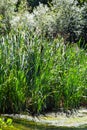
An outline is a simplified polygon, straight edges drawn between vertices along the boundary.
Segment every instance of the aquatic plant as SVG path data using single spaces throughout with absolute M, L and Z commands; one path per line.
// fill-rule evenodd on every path
M 3 37 L 4 36 L 1 37 L 0 42 L 0 77 L 1 75 L 0 82 L 0 111 L 3 113 L 18 113 L 27 109 L 32 114 L 50 110 L 59 110 L 60 108 L 69 109 L 75 108 L 79 107 L 83 98 L 83 96 L 86 96 L 86 75 L 87 61 L 86 63 L 87 56 L 85 50 L 79 48 L 76 44 L 72 45 L 65 45 L 64 42 L 63 37 L 62 39 L 60 35 L 55 39 L 52 41 L 46 39 L 41 35 L 37 35 L 36 32 L 30 30 L 30 31 L 26 28 L 24 29 L 12 30 L 9 34 Z
M 5 119 L 4 117 L 2 118 L 0 118 L 0 130 L 6 129 L 10 129 L 8 128 L 12 129 L 13 127 L 12 123 L 12 119 L 8 118 L 9 119 Z

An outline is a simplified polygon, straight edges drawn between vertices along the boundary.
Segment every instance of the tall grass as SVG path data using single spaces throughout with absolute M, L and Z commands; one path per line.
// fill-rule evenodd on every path
M 86 91 L 87 87 L 86 82 L 87 76 L 86 78 L 87 64 L 87 56 L 85 51 L 81 49 L 74 45 L 64 45 L 63 40 L 60 36 L 54 40 L 53 41 L 49 41 L 42 36 L 37 36 L 34 32 L 30 32 L 26 30 L 16 30 L 3 37 L 1 37 L 0 42 L 0 112 L 5 113 L 13 113 L 11 112 L 17 113 L 21 111 L 23 111 L 27 109 L 32 113 L 39 113 L 43 111 L 54 110 L 58 110 L 61 108 L 63 108 L 67 110 L 79 107 L 82 101 L 84 100 L 83 97 L 87 95 L 85 91 Z

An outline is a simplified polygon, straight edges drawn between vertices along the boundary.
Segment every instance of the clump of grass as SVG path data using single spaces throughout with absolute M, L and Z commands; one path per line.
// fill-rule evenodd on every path
M 0 111 L 3 113 L 17 113 L 21 111 L 23 111 L 27 109 L 32 113 L 38 113 L 49 110 L 55 110 L 53 109 L 59 110 L 59 108 L 70 109 L 79 107 L 83 96 L 86 95 L 85 91 L 87 87 L 86 86 L 86 80 L 87 60 L 86 62 L 87 57 L 86 52 L 82 49 L 78 48 L 77 46 L 71 45 L 64 45 L 63 39 L 60 36 L 52 41 L 46 39 L 42 36 L 35 34 L 35 32 L 30 32 L 26 29 L 24 30 L 19 30 L 13 31 L 0 39 L 0 72 L 1 76 L 0 81 Z

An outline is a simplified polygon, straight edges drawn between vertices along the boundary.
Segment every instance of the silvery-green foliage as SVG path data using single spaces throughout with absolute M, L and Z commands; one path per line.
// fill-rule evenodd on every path
M 6 16 L 5 17 L 9 15 L 9 17 L 12 16 L 10 15 L 14 13 L 15 5 L 17 1 L 18 0 L 0 0 L 0 14 L 6 13 L 5 14 Z
M 53 34 L 55 26 L 52 26 L 56 24 L 56 22 L 54 12 L 52 15 L 51 12 L 48 6 L 46 5 L 44 5 L 40 3 L 39 6 L 34 9 L 32 13 L 30 13 L 27 11 L 20 13 L 15 14 L 17 15 L 13 15 L 11 20 L 10 21 L 11 27 L 14 28 L 14 29 L 27 27 L 29 30 L 34 30 L 32 29 L 36 30 L 36 34 L 43 34 L 41 33 L 45 34 L 47 33 L 47 34 L 51 35 L 52 32 Z
M 49 13 L 49 9 L 45 4 L 45 6 L 42 4 L 41 4 L 36 8 L 34 9 L 33 13 L 35 17 L 34 17 L 36 24 L 36 29 L 38 33 L 41 33 L 47 30 L 45 30 L 46 26 L 46 21 L 48 20 L 47 15 L 48 11 Z
M 30 30 L 36 30 L 36 33 L 39 34 L 43 34 L 48 37 L 53 38 L 57 36 L 59 34 L 63 36 L 66 42 L 66 40 L 68 40 L 72 42 L 73 41 L 77 41 L 81 36 L 86 38 L 85 34 L 87 33 L 86 31 L 87 29 L 87 6 L 86 2 L 85 5 L 81 7 L 79 6 L 77 6 L 77 2 L 74 0 L 52 0 L 52 5 L 49 7 L 46 5 L 39 3 L 39 6 L 35 7 L 32 13 L 29 13 L 27 10 L 23 11 L 15 12 L 15 6 L 17 2 L 17 0 L 7 0 L 9 1 L 3 0 L 2 2 L 1 0 L 0 11 L 4 12 L 5 12 L 5 17 L 4 21 L 6 21 L 3 23 L 7 23 L 6 20 L 6 19 L 8 20 L 9 18 L 9 22 L 11 26 L 11 28 L 17 29 L 18 28 L 23 28 L 27 27 Z M 3 6 L 5 11 L 2 11 L 2 10 L 1 6 L 2 8 Z
M 34 28 L 35 28 L 36 24 L 34 20 L 34 14 L 31 14 L 26 11 L 27 12 L 25 12 L 21 14 L 19 14 L 15 15 L 17 16 L 13 15 L 11 21 L 10 19 L 11 28 L 15 29 L 20 28 L 21 28 L 21 29 L 25 27 L 31 30 Z
M 74 0 L 54 0 L 52 1 L 53 5 L 52 7 L 53 11 L 57 14 L 56 15 L 57 29 L 58 33 L 63 34 L 61 35 L 66 36 L 66 33 L 68 37 L 65 37 L 65 39 L 69 38 L 69 40 L 73 41 L 77 40 L 80 36 L 82 29 L 82 25 L 83 21 L 82 16 L 82 8 L 80 8 Z
M 82 8 L 82 13 L 83 23 L 83 27 L 82 36 L 83 40 L 87 43 L 87 4 L 86 2 Z
M 28 25 L 31 26 L 31 23 L 34 27 L 34 23 L 36 22 L 33 22 L 32 24 L 33 15 L 29 14 L 27 11 L 27 5 L 26 0 L 21 0 L 20 7 L 19 5 L 18 12 L 16 10 L 17 6 L 16 8 L 18 0 L 0 0 L 1 4 L 0 2 L 0 19 L 1 17 L 0 24 L 0 31 L 2 35 L 3 33 L 3 29 L 5 34 L 6 31 L 7 33 L 9 29 L 10 30 L 14 28 L 15 31 L 17 28 L 22 28 L 26 26 L 28 27 Z
M 73 41 L 77 41 L 80 37 L 83 29 L 83 23 L 82 12 L 83 8 L 78 6 L 77 7 L 77 2 L 73 0 L 54 0 L 52 1 L 52 5 L 49 9 L 46 5 L 40 4 L 36 9 L 35 8 L 33 12 L 36 23 L 36 27 L 37 29 L 35 30 L 39 30 L 39 32 L 44 34 L 49 37 L 54 38 L 52 37 L 56 37 L 57 34 L 59 34 L 63 36 L 65 40 Z
M 30 30 L 35 29 L 37 34 L 43 34 L 48 37 L 52 38 L 56 37 L 57 34 L 59 34 L 63 36 L 65 40 L 73 41 L 77 41 L 80 37 L 82 33 L 84 27 L 83 22 L 85 25 L 84 19 L 82 15 L 83 9 L 83 7 L 81 7 L 77 6 L 77 2 L 73 0 L 53 0 L 52 3 L 51 7 L 46 6 L 48 5 L 44 5 L 40 3 L 38 4 L 40 5 L 35 8 L 34 9 L 32 13 L 30 13 L 27 11 L 21 13 L 17 13 L 17 14 L 12 16 L 12 18 L 10 22 L 12 28 L 22 28 L 26 26 Z
M 34 9 L 33 13 L 35 17 L 34 18 L 36 22 L 36 30 L 38 33 L 42 33 L 44 35 L 49 37 L 53 37 L 54 33 L 58 32 L 57 31 L 56 28 L 57 30 L 56 25 L 56 20 L 55 13 L 46 5 L 44 5 L 40 3 L 38 7 Z
M 27 0 L 28 4 L 28 5 L 32 7 L 32 9 L 40 4 L 38 3 L 40 2 L 44 4 L 48 4 L 47 3 L 52 1 L 50 0 Z
M 18 12 L 22 13 L 23 12 L 27 11 L 28 9 L 28 5 L 27 0 L 17 0 L 16 5 L 15 11 Z
M 15 4 L 17 1 L 18 0 L 0 0 L 0 31 L 1 35 L 4 34 L 5 34 L 10 31 L 10 20 L 13 14 L 14 14 Z

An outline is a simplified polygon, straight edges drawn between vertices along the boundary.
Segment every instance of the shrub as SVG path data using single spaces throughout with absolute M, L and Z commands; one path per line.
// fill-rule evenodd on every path
M 85 43 L 87 43 L 87 3 L 85 3 L 83 7 L 82 13 L 83 23 L 83 28 L 81 33 L 81 37 L 82 39 L 84 44 L 81 44 L 84 46 Z M 86 45 L 85 46 L 86 48 Z
M 49 9 L 48 7 L 43 5 L 44 4 L 40 4 L 36 9 L 35 8 L 33 12 L 35 16 L 34 18 L 35 18 L 36 27 L 41 33 L 50 38 L 53 38 L 57 36 L 58 34 L 64 37 L 65 41 L 76 42 L 82 37 L 86 43 L 86 35 L 85 37 L 86 31 L 86 18 L 87 20 L 86 16 L 87 12 L 86 14 L 86 3 L 85 5 L 81 7 L 77 5 L 77 2 L 73 1 L 66 0 L 62 1 L 58 0 L 54 0 L 52 1 L 52 5 Z
M 29 30 L 33 30 L 37 32 L 36 33 L 40 34 L 40 33 L 49 38 L 54 38 L 58 36 L 56 35 L 60 35 L 64 37 L 65 41 L 75 42 L 79 40 L 81 38 L 86 44 L 87 40 L 86 24 L 87 19 L 86 15 L 87 9 L 86 10 L 87 5 L 86 1 L 83 6 L 79 6 L 77 5 L 77 1 L 61 0 L 63 1 L 57 0 L 52 0 L 52 2 L 48 8 L 48 6 L 41 3 L 35 8 L 34 9 L 32 13 L 30 13 L 28 12 L 27 1 L 22 0 L 22 1 L 19 0 L 19 6 L 16 5 L 18 1 L 13 2 L 15 1 L 12 0 L 8 1 L 5 0 L 1 2 L 0 9 L 0 28 L 1 34 L 5 34 L 7 33 L 13 28 L 17 29 L 18 28 L 22 28 L 25 26 L 29 28 Z M 18 8 L 18 12 L 15 12 L 15 9 Z M 34 2 L 33 0 L 32 3 Z
M 57 0 L 53 0 L 50 6 L 50 7 L 41 3 L 35 8 L 34 9 L 32 13 L 29 13 L 26 8 L 26 11 L 25 9 L 26 1 L 24 5 L 22 2 L 24 1 L 22 1 L 19 7 L 19 13 L 16 13 L 14 16 L 13 14 L 10 20 L 11 28 L 16 28 L 14 29 L 20 28 L 24 28 L 24 26 L 28 27 L 29 30 L 34 30 L 39 35 L 40 33 L 46 37 L 50 39 L 57 37 L 57 35 L 61 35 L 64 39 L 66 43 L 67 41 L 72 42 L 76 42 L 80 40 L 78 39 L 82 39 L 82 43 L 84 40 L 85 44 L 87 40 L 86 37 L 86 26 L 87 20 L 86 16 L 87 12 L 86 7 L 87 4 L 85 2 L 84 6 L 78 6 L 76 1 L 62 0 L 63 1 Z
M 57 12 L 55 13 L 56 17 L 56 21 L 57 33 L 61 34 L 64 38 L 65 40 L 69 40 L 70 42 L 74 41 L 74 42 L 78 40 L 76 39 L 79 39 L 82 29 L 82 21 L 83 23 L 81 16 L 82 18 L 81 10 L 76 4 L 74 1 L 67 0 L 63 1 L 63 0 L 62 1 L 58 0 L 59 1 L 53 0 L 52 3 L 53 3 L 53 7 L 52 8 L 53 12 Z
M 1 0 L 0 7 L 0 34 L 3 35 L 7 34 L 10 30 L 10 25 L 11 27 L 10 23 L 10 20 L 12 16 L 14 13 L 15 5 L 15 1 L 11 0 L 6 1 L 8 0 L 3 0 L 2 2 Z
M 28 7 L 27 3 L 28 5 L 27 0 L 17 0 L 15 3 L 15 10 L 14 11 L 18 13 L 19 11 L 21 13 L 22 11 L 22 13 L 28 9 Z
M 27 0 L 30 7 L 31 5 L 32 9 L 37 6 L 39 5 L 39 3 L 47 4 L 48 3 L 52 1 L 53 0 Z
M 83 6 L 85 2 L 86 4 L 87 0 L 76 0 L 78 5 L 82 6 L 82 4 Z

